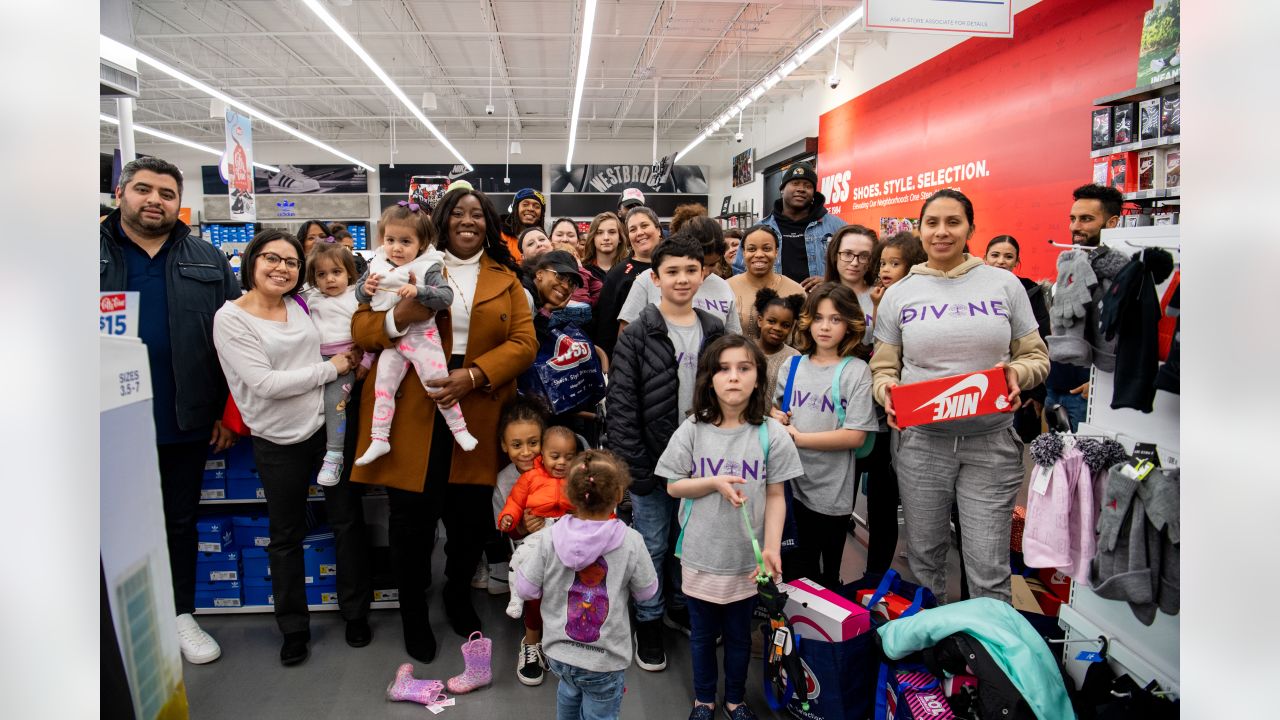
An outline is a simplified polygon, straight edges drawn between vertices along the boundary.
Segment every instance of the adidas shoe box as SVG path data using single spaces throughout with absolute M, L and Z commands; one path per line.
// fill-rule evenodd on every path
M 234 543 L 234 537 L 232 525 L 229 518 L 221 517 L 207 517 L 197 522 L 197 552 L 218 553 L 230 550 Z
M 260 479 L 255 476 L 231 476 L 226 481 L 226 499 L 242 500 L 265 499 L 265 494 Z
M 242 607 L 243 599 L 240 582 L 236 581 L 220 581 L 212 582 L 201 580 L 197 580 L 195 596 L 195 604 L 197 608 L 233 608 Z
M 245 606 L 270 606 L 274 605 L 272 586 L 269 579 L 247 577 L 243 582 L 243 601 Z
M 335 605 L 339 602 L 336 587 L 332 585 L 326 586 L 309 585 L 306 587 L 307 605 Z
M 200 552 L 197 556 L 197 571 L 196 576 L 198 581 L 207 581 L 211 582 L 240 580 L 240 556 L 238 551 L 233 548 L 222 552 Z
M 336 582 L 336 548 L 332 532 L 308 536 L 303 545 L 304 559 L 304 569 L 307 585 L 326 585 L 333 586 Z
M 236 546 L 243 549 L 258 547 L 265 548 L 269 543 L 269 523 L 267 517 L 235 516 L 232 521 L 232 527 Z
M 200 491 L 200 500 L 219 500 L 226 499 L 227 488 L 224 470 L 217 470 L 214 477 L 210 477 L 209 471 L 206 471 L 205 477 L 202 480 Z
M 256 462 L 253 453 L 252 439 L 247 437 L 241 439 L 226 452 L 226 467 L 228 479 L 238 478 L 257 477 Z
M 271 575 L 269 561 L 265 547 L 246 547 L 239 551 L 241 556 L 241 570 L 244 583 L 250 583 L 256 581 L 262 581 L 269 584 Z

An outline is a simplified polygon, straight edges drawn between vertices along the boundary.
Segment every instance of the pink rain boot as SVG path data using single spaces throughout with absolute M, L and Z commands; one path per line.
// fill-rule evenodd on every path
M 388 700 L 395 701 L 413 702 L 425 705 L 431 705 L 436 704 L 446 699 L 443 692 L 444 685 L 439 680 L 420 680 L 413 677 L 413 664 L 406 663 L 399 666 L 395 678 L 388 687 L 386 695 Z
M 491 661 L 492 647 L 492 640 L 484 637 L 481 632 L 475 631 L 461 647 L 465 666 L 464 672 L 447 680 L 448 691 L 455 694 L 469 693 L 491 683 L 492 679 Z

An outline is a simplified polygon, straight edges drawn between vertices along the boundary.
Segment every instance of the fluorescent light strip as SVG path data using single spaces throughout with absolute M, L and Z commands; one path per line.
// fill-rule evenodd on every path
M 448 140 L 440 130 L 431 122 L 369 54 L 325 8 L 316 0 L 302 0 L 303 4 L 325 23 L 366 65 L 391 92 L 409 111 L 416 118 L 447 148 L 454 157 L 470 171 L 475 169 Z
M 100 34 L 100 43 L 117 48 L 122 48 L 133 54 L 138 60 L 166 74 L 267 124 L 365 169 L 370 172 L 376 172 L 376 168 L 300 131 L 265 113 L 210 86 L 163 62 L 105 36 Z
M 575 92 L 572 108 L 568 149 L 566 160 L 566 171 L 572 171 L 572 159 L 575 147 L 577 127 L 579 119 L 585 79 L 587 74 L 589 54 L 596 9 L 596 0 L 585 0 L 584 18 L 575 86 Z
M 133 131 L 148 135 L 170 142 L 221 157 L 224 153 L 220 150 L 138 124 L 133 124 Z M 100 121 L 114 125 L 119 125 L 119 119 L 100 113 Z M 280 167 L 254 162 L 254 166 L 272 172 L 280 172 Z
M 776 68 L 767 73 L 765 77 L 746 91 L 723 113 L 710 123 L 708 127 L 675 156 L 674 163 L 678 161 L 740 113 L 752 102 L 760 98 L 788 75 L 800 67 L 810 58 L 854 25 L 862 20 L 864 13 L 863 7 L 859 7 L 835 25 L 828 27 L 807 43 L 798 48 Z

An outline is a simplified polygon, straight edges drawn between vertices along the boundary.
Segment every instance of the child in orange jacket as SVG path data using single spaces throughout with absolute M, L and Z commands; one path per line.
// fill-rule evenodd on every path
M 562 426 L 552 426 L 545 430 L 542 438 L 541 455 L 534 460 L 534 467 L 520 476 L 508 497 L 507 501 L 499 515 L 498 527 L 503 533 L 518 528 L 525 513 L 544 519 L 559 518 L 573 510 L 573 506 L 565 494 L 564 486 L 571 460 L 577 453 L 577 437 L 571 430 Z

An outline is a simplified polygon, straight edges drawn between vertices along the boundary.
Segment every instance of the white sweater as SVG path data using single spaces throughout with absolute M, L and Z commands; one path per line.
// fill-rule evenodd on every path
M 213 332 L 214 344 L 230 390 L 244 420 L 255 436 L 282 445 L 296 444 L 308 438 L 323 426 L 323 385 L 337 378 L 337 368 L 330 362 L 320 360 L 320 335 L 308 315 L 295 300 L 286 297 L 287 321 L 283 323 L 256 318 L 229 301 L 215 314 Z
M 311 320 L 318 330 L 321 344 L 352 341 L 351 323 L 357 304 L 355 287 L 351 286 L 342 295 L 331 297 L 314 288 L 306 292 L 304 296 L 310 310 Z

